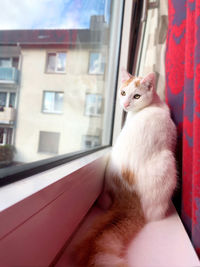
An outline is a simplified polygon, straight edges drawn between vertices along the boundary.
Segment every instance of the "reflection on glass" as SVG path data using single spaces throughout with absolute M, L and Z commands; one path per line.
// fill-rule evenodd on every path
M 90 74 L 104 74 L 104 66 L 105 66 L 104 62 L 104 58 L 101 53 L 90 53 L 89 71 Z
M 72 0 L 68 1 L 36 0 L 27 5 L 26 0 L 20 0 L 17 10 L 15 0 L 10 0 L 4 7 L 4 19 L 0 19 L 0 104 L 3 108 L 0 114 L 0 136 L 1 144 L 13 146 L 14 156 L 7 164 L 22 164 L 48 158 L 56 155 L 60 155 L 109 144 L 111 135 L 112 114 L 114 99 L 114 92 L 118 61 L 118 50 L 119 44 L 123 1 L 106 0 L 102 1 L 78 1 Z M 4 161 L 0 158 L 0 167 Z M 21 14 L 24 14 L 22 22 Z
M 86 95 L 85 110 L 85 115 L 90 116 L 99 116 L 101 115 L 102 105 L 102 95 L 94 94 L 88 94 Z
M 66 53 L 58 53 L 57 56 L 57 71 L 65 71 L 66 59 Z

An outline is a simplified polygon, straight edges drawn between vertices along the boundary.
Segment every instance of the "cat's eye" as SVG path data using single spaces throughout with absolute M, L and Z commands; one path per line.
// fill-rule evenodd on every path
M 126 92 L 125 91 L 121 91 L 121 95 L 124 96 L 126 95 Z
M 141 95 L 137 94 L 135 94 L 133 98 L 135 99 L 139 99 Z

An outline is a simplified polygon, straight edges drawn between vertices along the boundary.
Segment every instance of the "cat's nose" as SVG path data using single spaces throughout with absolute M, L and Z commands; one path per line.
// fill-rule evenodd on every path
M 124 103 L 124 107 L 126 108 L 131 104 L 129 103 L 131 102 L 127 101 L 125 102 Z

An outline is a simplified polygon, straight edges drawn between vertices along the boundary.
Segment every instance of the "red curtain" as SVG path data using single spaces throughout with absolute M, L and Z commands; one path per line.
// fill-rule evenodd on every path
M 178 149 L 181 156 L 179 164 L 181 167 L 179 174 L 181 179 L 182 189 L 181 217 L 191 238 L 193 244 L 200 257 L 200 0 L 168 0 L 169 14 L 169 22 L 166 53 L 166 99 L 171 109 L 173 118 L 177 125 L 179 137 L 179 145 Z

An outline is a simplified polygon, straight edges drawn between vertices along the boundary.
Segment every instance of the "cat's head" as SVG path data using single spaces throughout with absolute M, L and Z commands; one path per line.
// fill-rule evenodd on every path
M 155 75 L 154 73 L 150 73 L 146 76 L 144 78 L 140 77 L 135 77 L 130 74 L 125 70 L 122 70 L 122 84 L 120 88 L 119 93 L 120 103 L 124 110 L 128 112 L 129 111 L 137 111 L 149 105 L 153 100 L 155 92 Z

